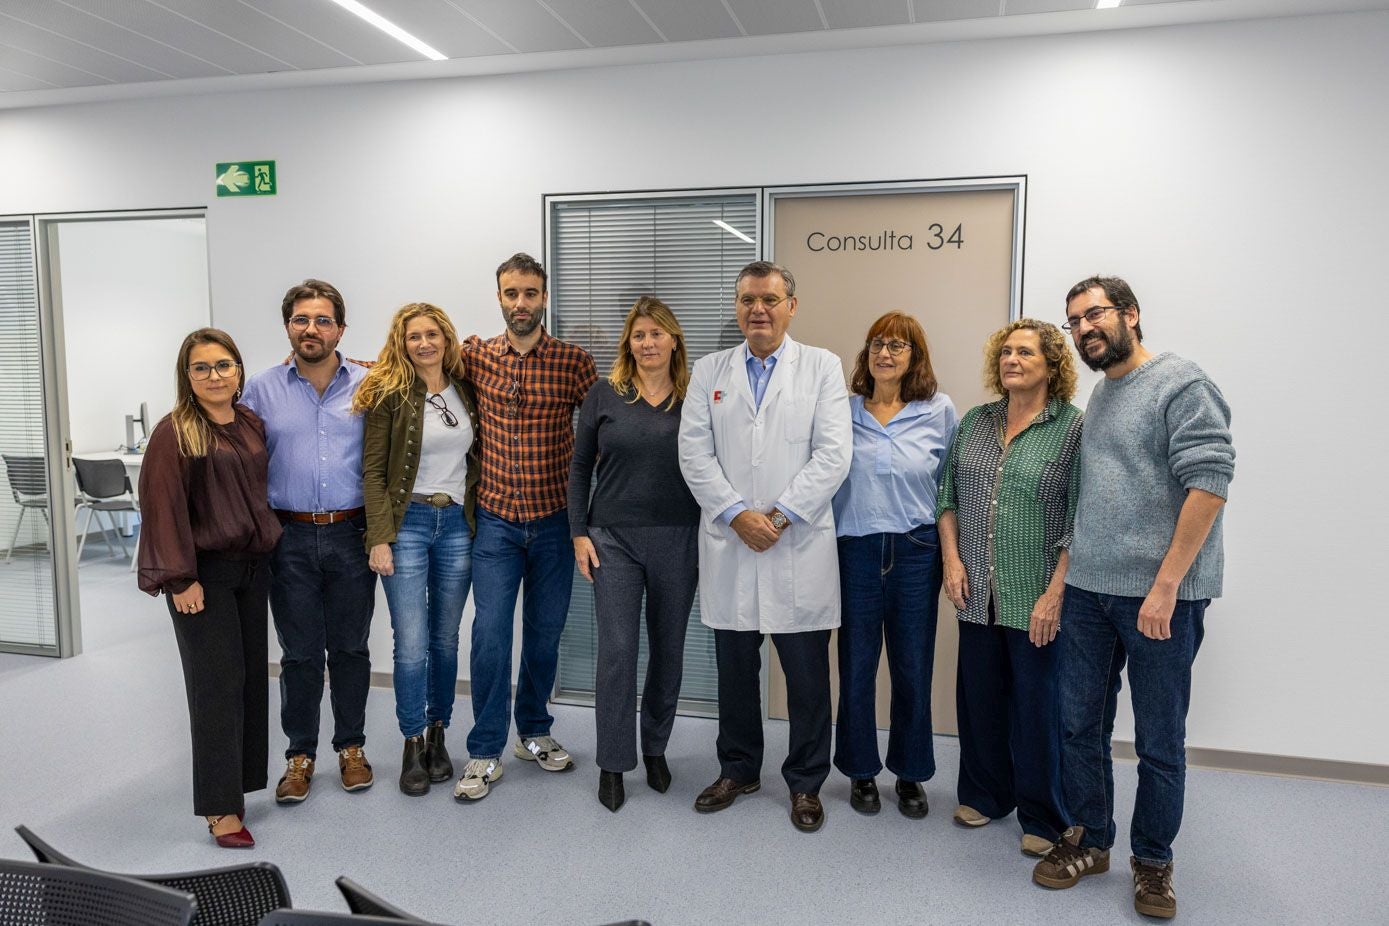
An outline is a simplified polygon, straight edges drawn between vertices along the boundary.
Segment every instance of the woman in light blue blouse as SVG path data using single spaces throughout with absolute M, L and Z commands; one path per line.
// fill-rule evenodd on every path
M 851 804 L 860 813 L 877 813 L 881 805 L 874 777 L 884 768 L 878 748 L 875 706 L 876 673 L 885 640 L 891 681 L 891 717 L 886 767 L 898 777 L 895 786 L 900 812 L 911 818 L 925 817 L 929 809 L 922 784 L 935 773 L 930 702 L 941 566 L 935 515 L 938 476 L 959 419 L 949 397 L 938 390 L 921 324 L 902 312 L 888 312 L 871 325 L 850 382 L 854 444 L 851 471 L 835 498 L 843 617 L 837 640 L 840 689 L 834 764 L 852 781 Z

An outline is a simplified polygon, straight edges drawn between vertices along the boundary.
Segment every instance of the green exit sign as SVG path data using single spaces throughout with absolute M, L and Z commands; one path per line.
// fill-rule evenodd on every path
M 239 161 L 241 162 L 217 163 L 216 168 L 216 192 L 219 197 L 228 196 L 252 196 L 275 195 L 277 191 L 275 161 Z

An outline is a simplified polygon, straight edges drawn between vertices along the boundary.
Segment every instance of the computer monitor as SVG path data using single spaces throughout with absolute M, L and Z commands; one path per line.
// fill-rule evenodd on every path
M 142 441 L 148 437 L 148 429 L 149 415 L 147 402 L 141 401 L 138 416 L 125 415 L 126 450 L 134 453 Z M 140 428 L 140 435 L 138 439 L 135 434 L 135 425 L 138 421 Z

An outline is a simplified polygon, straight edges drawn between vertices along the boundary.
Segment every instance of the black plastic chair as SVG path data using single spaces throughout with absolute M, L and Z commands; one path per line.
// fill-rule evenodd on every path
M 49 503 L 45 461 L 42 456 L 27 456 L 3 454 L 3 460 L 14 501 L 21 510 L 4 561 L 10 562 L 26 513 L 32 509 L 37 509 L 47 523 Z
M 379 917 L 417 924 L 424 921 L 396 907 L 344 876 L 337 878 L 335 882 L 352 913 Z
M 197 898 L 197 913 L 192 922 L 193 926 L 256 926 L 267 912 L 291 906 L 289 890 L 281 871 L 272 863 L 260 861 L 235 866 L 183 873 L 121 876 L 190 893 Z M 63 854 L 41 839 L 24 825 L 15 829 L 40 862 L 81 870 L 97 871 Z
M 117 875 L 86 869 L 0 859 L 0 924 L 41 924 L 51 926 L 189 926 L 196 908 L 196 901 L 191 894 Z
M 128 553 L 125 543 L 118 530 L 114 515 L 119 512 L 138 513 L 138 507 L 125 465 L 120 459 L 94 460 L 73 457 L 77 487 L 80 494 L 77 510 L 78 515 L 85 510 L 87 514 L 85 527 L 78 527 L 79 541 L 77 555 L 79 563 L 94 516 L 113 557 L 116 553 L 106 526 L 102 525 L 100 516 L 104 514 L 110 529 L 120 543 L 122 551 Z
M 266 914 L 257 926 L 397 926 L 402 921 L 396 917 L 362 915 L 306 910 L 279 910 Z M 428 923 L 422 920 L 410 920 L 415 923 Z

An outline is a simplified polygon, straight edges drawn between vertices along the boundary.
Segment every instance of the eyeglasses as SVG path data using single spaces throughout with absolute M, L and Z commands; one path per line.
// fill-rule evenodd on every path
M 225 359 L 213 364 L 199 362 L 191 364 L 187 369 L 187 374 L 192 381 L 205 381 L 211 378 L 214 370 L 219 378 L 227 378 L 236 374 L 241 364 L 229 359 Z
M 506 413 L 508 417 L 518 417 L 520 398 L 520 384 L 519 380 L 513 380 L 508 390 L 508 397 L 506 405 Z
M 452 413 L 442 395 L 435 394 L 427 396 L 427 402 L 435 409 L 440 412 L 441 419 L 446 427 L 451 428 L 456 428 L 459 424 L 459 419 Z
M 749 294 L 737 298 L 737 304 L 745 309 L 750 310 L 759 304 L 767 311 L 772 310 L 791 297 L 772 294 L 766 294 L 760 297 Z
M 291 316 L 288 323 L 292 329 L 302 331 L 307 329 L 312 324 L 318 331 L 328 331 L 338 326 L 335 318 L 328 316 L 316 316 L 311 318 L 304 315 Z
M 1080 315 L 1068 316 L 1067 321 L 1060 327 L 1066 331 L 1073 331 L 1078 327 L 1082 318 L 1093 326 L 1098 324 L 1107 311 L 1124 311 L 1128 306 L 1110 306 L 1095 306 Z
M 876 355 L 886 347 L 891 356 L 897 357 L 912 347 L 911 343 L 898 339 L 885 340 L 881 338 L 874 338 L 867 343 L 870 355 Z

